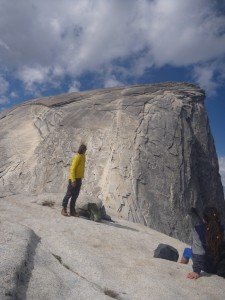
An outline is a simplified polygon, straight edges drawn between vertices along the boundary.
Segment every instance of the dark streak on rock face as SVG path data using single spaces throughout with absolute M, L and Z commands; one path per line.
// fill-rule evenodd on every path
M 29 101 L 6 112 L 0 114 L 0 159 L 0 192 L 2 196 L 13 193 L 22 193 L 63 192 L 66 186 L 67 174 L 71 158 L 81 142 L 88 143 L 86 177 L 82 191 L 101 198 L 106 209 L 113 209 L 122 217 L 148 226 L 185 241 L 189 241 L 191 222 L 188 212 L 191 206 L 197 207 L 200 212 L 206 204 L 218 206 L 224 220 L 225 204 L 215 148 L 204 106 L 204 92 L 199 88 L 191 84 L 181 83 L 165 83 L 161 84 L 114 88 L 80 93 L 68 94 Z

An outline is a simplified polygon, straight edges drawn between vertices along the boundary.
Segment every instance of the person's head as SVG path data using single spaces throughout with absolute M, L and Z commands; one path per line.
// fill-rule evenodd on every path
M 204 209 L 203 214 L 203 218 L 206 224 L 208 224 L 212 222 L 213 221 L 218 222 L 216 223 L 220 222 L 220 216 L 218 211 L 215 207 L 211 207 L 207 206 Z
M 206 237 L 205 235 L 206 240 L 206 244 L 210 252 L 213 256 L 214 257 L 214 261 L 217 262 L 219 258 L 219 249 L 222 243 L 223 239 L 223 233 L 220 222 L 220 216 L 218 210 L 214 207 L 205 207 L 204 211 L 203 212 L 203 217 L 206 227 Z
M 82 144 L 79 146 L 78 153 L 80 154 L 84 154 L 85 153 L 87 149 L 86 145 Z

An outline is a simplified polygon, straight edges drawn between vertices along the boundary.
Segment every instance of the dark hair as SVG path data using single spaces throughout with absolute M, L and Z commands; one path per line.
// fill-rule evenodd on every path
M 82 144 L 79 146 L 78 153 L 80 154 L 84 154 L 87 148 L 86 145 Z
M 223 241 L 223 231 L 220 222 L 220 217 L 219 213 L 215 207 L 205 207 L 204 211 L 203 212 L 203 217 L 206 224 L 206 233 L 205 235 L 207 250 L 208 248 L 209 252 L 213 257 L 215 263 L 217 263 L 219 259 L 220 249 L 221 246 Z

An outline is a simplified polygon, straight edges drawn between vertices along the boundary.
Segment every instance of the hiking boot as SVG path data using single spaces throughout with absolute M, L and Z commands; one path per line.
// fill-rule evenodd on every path
M 67 208 L 62 208 L 61 214 L 64 216 L 69 216 L 67 212 Z
M 70 211 L 70 216 L 77 217 L 79 217 L 79 213 L 78 213 L 75 211 Z

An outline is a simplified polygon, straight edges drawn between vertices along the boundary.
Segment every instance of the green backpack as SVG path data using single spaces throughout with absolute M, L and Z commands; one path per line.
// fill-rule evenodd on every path
M 101 210 L 97 205 L 96 203 L 88 203 L 88 211 L 90 216 L 90 220 L 97 222 L 100 222 L 101 220 Z

